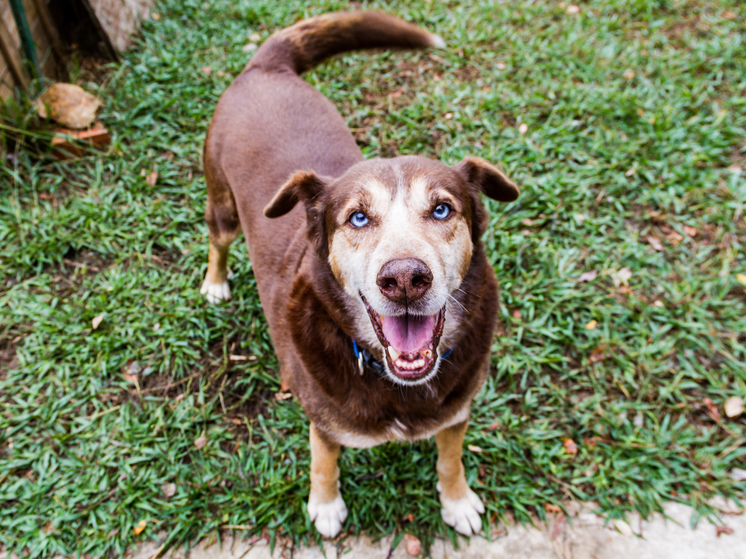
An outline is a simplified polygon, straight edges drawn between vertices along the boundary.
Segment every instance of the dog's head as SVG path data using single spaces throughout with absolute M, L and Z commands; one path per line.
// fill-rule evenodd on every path
M 357 163 L 338 179 L 328 179 L 307 171 L 294 174 L 265 209 L 265 215 L 270 218 L 285 215 L 301 200 L 305 204 L 310 238 L 320 256 L 328 262 L 338 283 L 359 304 L 362 330 L 376 334 L 368 337 L 381 344 L 388 376 L 394 382 L 407 385 L 424 383 L 436 374 L 440 360 L 438 345 L 443 332 L 447 308 L 469 269 L 474 247 L 483 232 L 486 216 L 479 194 L 501 201 L 514 201 L 520 191 L 504 174 L 484 160 L 469 157 L 453 168 L 422 157 L 408 156 L 391 159 L 375 159 Z

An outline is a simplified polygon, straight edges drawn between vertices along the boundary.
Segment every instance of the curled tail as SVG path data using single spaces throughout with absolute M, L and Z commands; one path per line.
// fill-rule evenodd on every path
M 438 36 L 393 16 L 373 11 L 340 12 L 313 17 L 299 22 L 275 33 L 258 49 L 247 66 L 246 70 L 257 68 L 268 70 L 289 70 L 300 74 L 312 68 L 327 58 L 340 53 L 361 49 L 382 48 L 399 48 L 412 49 L 444 46 L 443 40 Z

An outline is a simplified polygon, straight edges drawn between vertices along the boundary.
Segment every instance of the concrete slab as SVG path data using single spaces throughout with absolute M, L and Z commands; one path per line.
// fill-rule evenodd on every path
M 645 521 L 635 514 L 630 515 L 627 522 L 606 523 L 589 507 L 578 507 L 569 523 L 563 515 L 553 514 L 547 525 L 528 526 L 516 525 L 503 526 L 493 531 L 491 542 L 481 536 L 460 540 L 460 549 L 455 549 L 450 542 L 438 540 L 432 548 L 432 559 L 746 559 L 746 515 L 735 502 L 720 500 L 712 502 L 721 512 L 721 518 L 730 531 L 721 532 L 709 521 L 702 519 L 694 529 L 691 525 L 692 508 L 671 502 L 664 507 L 666 518 L 659 514 Z M 272 554 L 265 539 L 226 538 L 221 546 L 208 541 L 199 544 L 188 552 L 179 547 L 160 556 L 167 559 L 411 559 L 402 541 L 395 550 L 391 549 L 393 536 L 374 541 L 364 536 L 337 544 L 326 542 L 323 550 L 318 547 L 291 549 L 287 541 L 280 540 Z M 153 559 L 161 548 L 157 542 L 149 542 L 128 553 L 125 559 Z M 0 559 L 17 559 L 8 556 L 0 549 Z

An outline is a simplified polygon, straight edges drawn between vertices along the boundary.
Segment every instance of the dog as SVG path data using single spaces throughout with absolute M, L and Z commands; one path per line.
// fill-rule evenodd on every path
M 204 165 L 208 196 L 205 210 L 210 240 L 207 273 L 201 290 L 211 303 L 230 299 L 228 250 L 242 229 L 245 236 L 261 300 L 279 360 L 281 380 L 299 401 L 310 420 L 311 484 L 307 510 L 321 536 L 334 537 L 341 529 L 348 512 L 339 490 L 337 460 L 342 446 L 365 448 L 391 441 L 412 441 L 435 436 L 438 450 L 437 472 L 443 520 L 465 536 L 481 531 L 482 500 L 467 486 L 461 454 L 472 399 L 486 378 L 498 307 L 498 284 L 479 241 L 486 227 L 486 212 L 479 195 L 505 202 L 516 200 L 520 189 L 494 165 L 472 156 L 453 167 L 417 155 L 365 160 L 346 124 L 330 101 L 298 76 L 332 55 L 357 49 L 444 47 L 443 39 L 395 17 L 375 12 L 342 12 L 309 18 L 272 35 L 255 53 L 247 66 L 219 99 L 205 142 Z

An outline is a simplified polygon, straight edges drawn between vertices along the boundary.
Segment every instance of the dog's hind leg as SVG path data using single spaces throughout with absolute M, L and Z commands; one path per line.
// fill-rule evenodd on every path
M 438 485 L 442 507 L 441 514 L 445 523 L 453 527 L 459 532 L 465 535 L 477 534 L 481 529 L 481 520 L 479 515 L 485 511 L 484 506 L 480 499 L 468 486 L 461 457 L 464 437 L 469 421 L 465 421 L 444 429 L 435 435 L 439 455 L 437 463 Z
M 230 274 L 227 264 L 230 245 L 239 236 L 240 226 L 235 201 L 229 186 L 209 171 L 206 164 L 206 178 L 208 189 L 208 197 L 205 215 L 209 233 L 209 241 L 208 268 L 201 290 L 210 303 L 216 303 L 222 300 L 230 300 L 231 296 L 229 284 Z
M 319 434 L 315 425 L 312 421 L 310 429 L 311 469 L 310 475 L 311 487 L 308 505 L 308 511 L 310 520 L 315 522 L 315 526 L 321 535 L 328 538 L 336 536 L 340 531 L 347 516 L 347 508 L 339 493 L 339 470 L 337 462 L 340 451 L 340 445 L 330 442 Z

